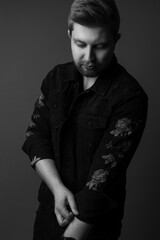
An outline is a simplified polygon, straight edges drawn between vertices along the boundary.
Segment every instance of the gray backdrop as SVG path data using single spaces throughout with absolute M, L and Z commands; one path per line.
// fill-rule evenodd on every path
M 27 126 L 30 121 L 30 116 L 33 109 L 33 104 L 40 92 L 39 90 L 42 80 L 50 69 L 56 64 L 71 60 L 70 45 L 67 35 L 67 16 L 72 0 L 19 1 L 21 0 L 0 0 L 0 110 L 1 114 L 0 121 L 0 151 L 1 155 L 0 170 L 0 240 L 28 240 L 32 238 L 32 227 L 35 215 L 35 210 L 37 206 L 36 196 L 40 180 L 36 173 L 31 168 L 28 159 L 21 150 L 21 147 L 25 138 L 25 131 Z M 160 209 L 159 205 L 160 201 L 159 174 L 160 161 L 159 130 L 160 116 L 159 112 L 160 94 L 160 69 L 159 65 L 160 41 L 160 31 L 159 27 L 160 17 L 160 2 L 157 0 L 133 0 L 127 1 L 125 0 L 117 1 L 122 18 L 121 29 L 122 37 L 117 46 L 116 52 L 119 60 L 127 69 L 140 83 L 148 94 L 149 98 L 149 109 L 147 125 L 140 145 L 128 170 L 127 196 L 121 240 L 143 240 L 160 239 L 160 233 L 159 229 L 160 223 Z

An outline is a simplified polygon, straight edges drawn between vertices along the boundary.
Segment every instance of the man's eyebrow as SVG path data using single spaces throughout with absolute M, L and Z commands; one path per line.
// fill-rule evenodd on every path
M 93 45 L 107 45 L 111 42 L 109 41 L 101 41 L 103 42 L 98 42 Z M 86 42 L 82 40 L 75 38 L 73 38 L 74 42 L 77 42 L 81 43 L 86 44 Z
M 85 43 L 85 42 L 79 39 L 74 38 L 72 39 L 76 42 Z

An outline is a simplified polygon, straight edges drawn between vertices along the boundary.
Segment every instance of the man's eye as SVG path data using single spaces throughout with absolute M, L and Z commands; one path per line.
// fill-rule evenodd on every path
M 86 45 L 82 43 L 78 43 L 77 41 L 76 45 L 81 48 L 85 48 Z

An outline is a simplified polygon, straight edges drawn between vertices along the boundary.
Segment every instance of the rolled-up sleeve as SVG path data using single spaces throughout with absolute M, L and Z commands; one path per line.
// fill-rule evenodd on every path
M 135 95 L 126 97 L 123 101 L 121 101 L 114 106 L 113 111 L 110 122 L 106 128 L 103 136 L 97 149 L 93 159 L 89 174 L 88 179 L 84 187 L 81 191 L 76 194 L 76 200 L 80 215 L 77 217 L 82 221 L 94 224 L 96 222 L 103 216 L 107 213 L 111 213 L 113 209 L 117 207 L 116 199 L 113 199 L 107 192 L 107 188 L 109 184 L 120 180 L 120 177 L 125 173 L 128 166 L 135 152 L 141 138 L 146 122 L 148 100 L 146 95 Z M 114 185 L 112 190 L 114 191 Z
M 49 110 L 47 104 L 47 97 L 48 93 L 47 86 L 47 77 L 46 77 L 43 82 L 41 88 L 41 93 L 38 99 L 36 100 L 33 113 L 31 117 L 31 121 L 28 127 L 26 134 L 26 139 L 22 147 L 22 149 L 29 157 L 31 162 L 31 166 L 34 168 L 36 162 L 42 159 L 52 159 L 54 158 L 52 145 L 51 138 L 51 134 L 49 116 Z

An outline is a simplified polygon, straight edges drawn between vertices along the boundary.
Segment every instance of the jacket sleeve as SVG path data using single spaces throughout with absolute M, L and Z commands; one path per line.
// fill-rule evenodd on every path
M 110 191 L 107 189 L 112 189 L 112 193 L 113 192 L 118 190 L 113 188 L 116 186 L 117 182 L 121 181 L 122 176 L 124 175 L 129 164 L 135 152 L 140 140 L 145 126 L 147 113 L 147 96 L 143 97 L 135 95 L 136 96 L 129 96 L 123 100 L 119 101 L 114 107 L 110 122 L 106 128 L 103 136 L 98 147 L 94 156 L 90 170 L 89 176 L 85 186 L 81 191 L 76 194 L 76 200 L 78 208 L 80 213 L 78 217 L 81 221 L 93 224 L 98 221 L 104 216 L 106 216 L 106 213 L 110 214 L 118 206 L 117 197 L 113 198 L 114 194 L 110 195 Z
M 43 82 L 41 88 L 41 94 L 37 100 L 36 100 L 33 113 L 31 117 L 31 121 L 28 127 L 26 134 L 26 139 L 23 145 L 22 149 L 29 157 L 31 162 L 31 166 L 34 168 L 36 162 L 42 159 L 54 159 L 51 140 L 50 126 L 49 117 L 49 110 L 46 103 L 47 103 L 48 89 L 48 81 L 47 77 L 46 77 Z

